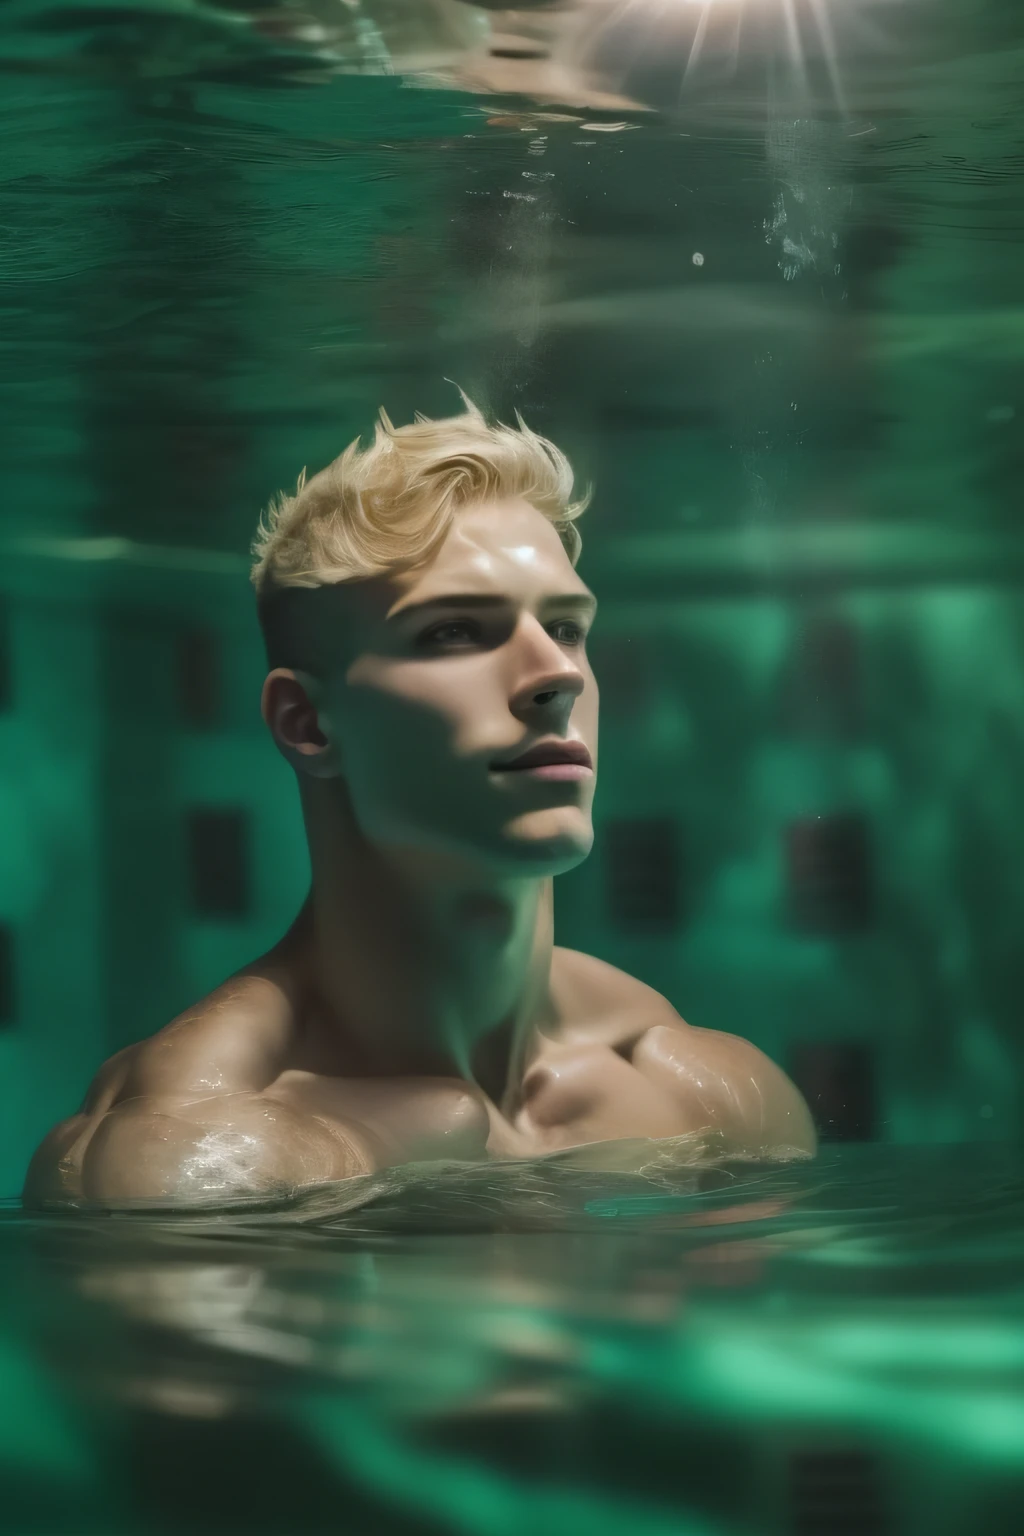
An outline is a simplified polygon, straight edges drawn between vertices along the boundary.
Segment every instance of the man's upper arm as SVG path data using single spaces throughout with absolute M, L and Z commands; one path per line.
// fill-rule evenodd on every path
M 115 1106 L 98 1124 L 81 1160 L 81 1194 L 87 1200 L 171 1200 L 185 1203 L 241 1195 L 282 1195 L 301 1187 L 351 1176 L 370 1167 L 367 1152 L 357 1137 L 256 1093 L 233 1093 L 197 1101 L 169 1095 L 137 1099 Z
M 819 1147 L 813 1119 L 801 1092 L 776 1063 L 750 1041 L 728 1033 L 687 1025 L 666 1001 L 666 1022 L 651 1027 L 637 1044 L 632 1057 L 636 1068 L 661 1086 L 670 1083 L 705 1112 L 709 1128 L 721 1131 L 730 1152 L 751 1154 L 786 1150 L 805 1155 L 815 1155 Z
M 357 1136 L 265 1098 L 262 1091 L 279 1072 L 280 1023 L 257 1006 L 250 990 L 233 1009 L 222 1006 L 210 1014 L 187 1013 L 151 1039 L 114 1057 L 100 1070 L 81 1113 L 62 1123 L 46 1138 L 33 1159 L 24 1188 L 28 1204 L 85 1200 L 164 1199 L 188 1200 L 235 1193 L 273 1193 L 364 1171 L 369 1153 Z

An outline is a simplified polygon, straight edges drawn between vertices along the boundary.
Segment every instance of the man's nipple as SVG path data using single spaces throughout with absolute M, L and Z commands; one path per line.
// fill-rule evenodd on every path
M 584 1062 L 538 1062 L 527 1071 L 522 1083 L 520 1112 L 536 1127 L 550 1127 L 563 1125 L 588 1113 L 593 1107 L 593 1086 L 588 1082 Z

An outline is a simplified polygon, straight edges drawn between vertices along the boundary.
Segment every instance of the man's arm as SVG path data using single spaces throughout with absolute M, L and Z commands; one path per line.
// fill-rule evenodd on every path
M 47 1136 L 30 1164 L 23 1197 L 29 1206 L 114 1201 L 192 1201 L 252 1194 L 269 1196 L 371 1170 L 375 1155 L 360 1132 L 291 1108 L 269 1091 L 280 1070 L 280 1027 L 261 993 L 252 986 L 214 1011 L 188 1013 L 145 1042 L 118 1053 L 99 1070 L 80 1113 L 61 1123 Z
M 813 1157 L 819 1148 L 813 1119 L 802 1095 L 785 1073 L 751 1042 L 727 1033 L 688 1025 L 665 1003 L 671 1021 L 654 1025 L 636 1042 L 632 1058 L 635 1068 L 657 1085 L 684 1096 L 687 1106 L 695 1105 L 706 1119 L 708 1129 L 721 1131 L 726 1148 L 735 1155 Z
M 239 1092 L 200 1099 L 171 1094 L 128 1099 L 95 1116 L 79 1115 L 57 1127 L 43 1143 L 30 1166 L 24 1196 L 26 1205 L 38 1206 L 56 1203 L 142 1201 L 190 1203 L 246 1195 L 287 1195 L 304 1186 L 348 1177 L 372 1169 L 373 1154 L 360 1136 L 258 1094 Z

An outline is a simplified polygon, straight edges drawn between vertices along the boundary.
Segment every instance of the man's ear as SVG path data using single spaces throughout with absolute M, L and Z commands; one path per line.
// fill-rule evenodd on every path
M 296 771 L 320 778 L 335 777 L 340 770 L 339 754 L 336 746 L 322 728 L 323 692 L 319 681 L 310 674 L 277 667 L 265 679 L 261 696 L 261 713 L 279 750 Z

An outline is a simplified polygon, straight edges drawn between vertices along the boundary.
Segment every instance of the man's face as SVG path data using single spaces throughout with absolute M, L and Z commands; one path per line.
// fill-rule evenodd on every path
M 597 603 L 575 571 L 551 522 L 524 500 L 516 499 L 460 510 L 436 558 L 421 571 L 338 588 L 337 627 L 330 637 L 330 662 L 318 706 L 319 727 L 335 748 L 358 823 L 368 839 L 381 846 L 441 854 L 505 875 L 557 874 L 575 866 L 589 854 L 593 839 L 591 812 L 597 767 L 598 691 L 584 647 Z M 583 743 L 594 766 L 567 778 L 497 767 L 546 738 Z

